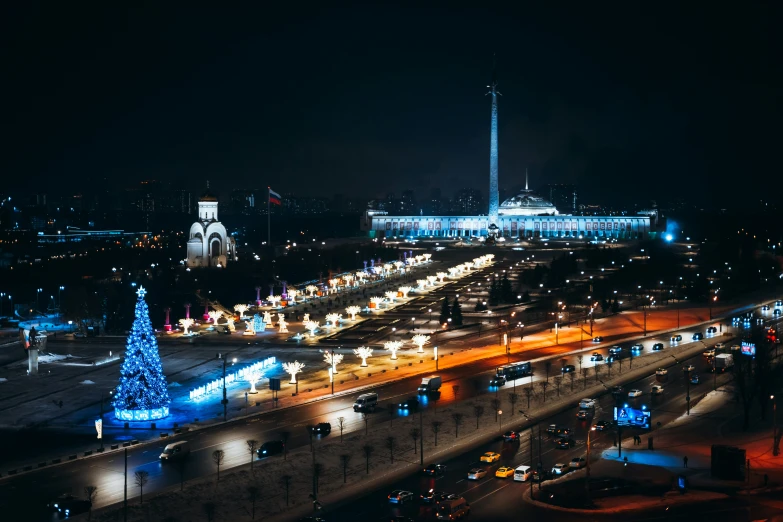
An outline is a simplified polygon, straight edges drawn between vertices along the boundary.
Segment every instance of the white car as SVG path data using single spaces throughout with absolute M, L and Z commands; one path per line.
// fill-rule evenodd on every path
M 485 469 L 481 468 L 473 468 L 468 472 L 467 479 L 470 480 L 478 480 L 486 476 L 487 472 Z
M 686 372 L 692 372 L 696 370 L 695 366 L 691 364 L 692 365 L 690 365 L 683 367 L 683 371 Z
M 633 389 L 628 392 L 628 396 L 634 398 L 632 397 L 637 397 L 641 396 L 643 392 L 641 390 L 637 389 Z
M 588 409 L 596 407 L 596 403 L 595 399 L 589 398 L 584 398 L 582 399 L 581 399 L 579 404 L 579 408 L 584 409 Z
M 656 395 L 663 394 L 664 390 L 663 386 L 657 385 L 653 385 L 651 389 L 651 394 Z
M 580 469 L 586 466 L 586 459 L 582 457 L 576 457 L 571 460 L 570 465 L 572 467 L 576 469 Z
M 553 475 L 562 475 L 568 472 L 569 470 L 569 464 L 562 463 L 558 463 L 553 466 L 552 471 Z
M 714 357 L 716 353 L 716 351 L 714 348 L 710 348 L 710 349 L 705 350 L 702 355 L 705 357 Z
M 668 374 L 668 370 L 664 368 L 660 368 L 656 370 L 656 375 L 662 376 Z

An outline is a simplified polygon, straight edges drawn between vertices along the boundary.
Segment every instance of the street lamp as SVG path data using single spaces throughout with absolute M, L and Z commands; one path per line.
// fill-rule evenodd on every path
M 39 314 L 40 312 L 40 294 L 43 290 L 42 288 L 38 288 L 37 291 L 36 302 L 36 306 L 38 309 Z
M 589 487 L 590 473 L 590 450 L 591 446 L 590 442 L 591 436 L 591 432 L 596 430 L 595 426 L 592 426 L 587 433 L 587 443 L 586 466 L 586 481 L 585 486 L 586 494 L 589 500 L 590 489 Z
M 773 402 L 773 456 L 779 456 L 779 442 L 777 433 L 776 414 L 776 400 L 775 395 L 771 395 L 770 398 Z
M 438 369 L 438 348 L 439 347 L 435 346 L 433 348 L 435 364 L 436 364 L 436 372 Z
M 498 410 L 498 416 L 500 424 L 500 430 L 502 433 L 502 410 Z

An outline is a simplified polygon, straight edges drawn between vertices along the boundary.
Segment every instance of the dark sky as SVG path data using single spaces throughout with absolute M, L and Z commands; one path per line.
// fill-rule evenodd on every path
M 639 200 L 675 193 L 723 198 L 780 188 L 781 56 L 780 8 L 757 2 L 604 3 L 586 2 L 520 7 L 514 10 L 371 7 L 277 11 L 259 7 L 242 9 L 79 7 L 80 2 L 18 3 L 26 6 L 3 13 L 0 23 L 4 68 L 3 152 L 0 166 L 6 188 L 38 191 L 77 190 L 106 178 L 113 188 L 147 179 L 171 180 L 201 191 L 207 178 L 215 189 L 266 187 L 308 195 L 379 195 L 414 188 L 423 196 L 433 186 L 449 194 L 459 187 L 487 188 L 490 100 L 485 94 L 492 67 L 492 53 L 497 53 L 500 100 L 500 183 L 508 191 L 522 184 L 528 167 L 534 187 L 549 182 L 575 182 L 585 194 L 607 201 L 628 197 Z

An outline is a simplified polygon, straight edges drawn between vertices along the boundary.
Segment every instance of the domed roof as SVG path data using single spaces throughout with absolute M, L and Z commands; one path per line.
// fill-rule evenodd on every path
M 557 208 L 550 202 L 528 190 L 525 190 L 519 194 L 504 201 L 499 207 L 499 215 L 529 215 L 552 214 L 557 214 Z
M 200 196 L 199 201 L 212 201 L 217 202 L 218 198 L 213 194 L 209 191 L 209 187 L 204 193 Z

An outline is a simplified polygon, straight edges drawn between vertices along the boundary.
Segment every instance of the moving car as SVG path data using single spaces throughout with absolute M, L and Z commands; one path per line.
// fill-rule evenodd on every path
M 637 344 L 632 345 L 631 350 L 635 352 L 640 352 L 644 350 L 644 348 L 643 344 L 639 343 L 635 343 Z
M 602 361 L 604 358 L 602 354 L 596 352 L 592 354 L 590 360 L 593 361 Z
M 546 430 L 547 433 L 550 434 L 554 434 L 557 430 L 558 429 L 556 424 L 550 424 Z
M 594 408 L 596 405 L 596 400 L 591 398 L 584 398 L 580 400 L 579 404 L 579 408 L 582 409 L 587 409 Z
M 586 459 L 581 457 L 576 457 L 571 460 L 570 464 L 569 464 L 571 468 L 578 469 L 580 469 L 586 466 Z
M 398 408 L 406 410 L 414 410 L 418 409 L 419 405 L 419 401 L 417 397 L 411 397 L 400 403 L 399 402 Z
M 275 441 L 268 441 L 262 444 L 256 451 L 259 458 L 264 458 L 272 455 L 279 454 L 283 453 L 285 449 L 285 445 L 283 441 L 279 440 Z
M 478 480 L 486 476 L 487 472 L 485 469 L 481 468 L 473 468 L 468 472 L 467 479 L 470 480 Z
M 507 442 L 511 442 L 519 440 L 520 434 L 514 431 L 508 431 L 503 434 L 503 440 Z
M 561 438 L 557 440 L 555 444 L 557 449 L 569 449 L 575 445 L 575 443 L 574 439 L 568 438 Z
M 696 369 L 694 365 L 690 364 L 688 365 L 683 367 L 683 372 L 692 372 Z
M 781 314 L 781 309 L 775 309 L 773 313 L 773 315 L 778 316 L 782 315 Z
M 660 351 L 664 349 L 664 344 L 662 343 L 656 343 L 652 346 L 652 350 L 655 351 Z
M 671 337 L 670 341 L 673 343 L 677 343 L 681 341 L 682 341 L 682 335 L 680 335 L 679 334 Z
M 553 466 L 552 471 L 553 475 L 562 475 L 568 472 L 569 470 L 569 464 L 563 463 L 557 463 Z
M 437 510 L 437 520 L 444 520 L 449 521 L 456 520 L 468 515 L 470 512 L 470 506 L 464 498 L 460 497 L 455 499 L 448 499 L 440 503 Z
M 579 410 L 576 415 L 577 418 L 582 419 L 587 419 L 590 415 L 589 411 L 587 410 Z
M 713 357 L 715 356 L 716 352 L 715 348 L 709 348 L 702 353 L 703 356 L 708 358 Z
M 520 465 L 515 469 L 514 476 L 514 481 L 520 481 L 524 482 L 532 477 L 532 468 L 528 466 Z
M 604 431 L 609 429 L 612 427 L 612 423 L 610 421 L 602 420 L 595 423 L 594 428 L 598 431 Z
M 447 494 L 443 492 L 437 491 L 431 489 L 426 493 L 419 495 L 422 502 L 427 504 L 438 503 L 447 498 Z
M 505 377 L 506 376 L 496 376 L 490 379 L 490 386 L 501 386 L 505 385 L 507 381 Z
M 311 431 L 313 434 L 326 435 L 331 434 L 331 424 L 327 422 L 323 422 L 311 427 Z
M 615 396 L 624 395 L 624 391 L 623 387 L 618 385 L 619 386 L 614 386 L 611 391 L 612 395 Z
M 634 398 L 637 397 L 641 396 L 643 392 L 641 390 L 637 389 L 633 389 L 628 392 L 628 397 Z
M 58 513 L 59 518 L 65 518 L 89 511 L 92 504 L 89 500 L 78 498 L 68 494 L 63 494 L 48 505 Z
M 660 385 L 653 385 L 651 389 L 651 394 L 654 395 L 658 395 L 663 394 L 664 390 L 664 388 Z
M 159 458 L 161 462 L 173 461 L 177 459 L 186 457 L 190 452 L 188 441 L 180 441 L 175 443 L 169 444 L 165 447 Z
M 763 306 L 762 306 L 761 310 L 764 311 L 769 311 L 770 309 L 769 305 L 765 305 Z
M 445 472 L 446 466 L 442 464 L 430 464 L 424 468 L 422 472 L 427 475 L 441 475 Z
M 693 334 L 692 339 L 694 341 L 698 341 L 703 340 L 704 336 L 704 334 L 699 332 Z
M 656 371 L 656 375 L 661 376 L 667 375 L 668 374 L 668 370 L 664 368 L 658 368 Z
M 698 374 L 693 374 L 690 380 L 691 384 L 700 384 L 700 378 Z
M 500 454 L 493 452 L 485 452 L 480 458 L 480 462 L 484 462 L 491 463 L 499 460 L 500 458 Z
M 566 365 L 561 368 L 561 372 L 564 374 L 574 372 L 575 370 L 575 366 L 573 365 Z
M 597 336 L 592 339 L 593 344 L 594 343 L 599 343 L 603 342 L 603 337 Z
M 403 490 L 393 490 L 388 496 L 389 503 L 403 504 L 407 501 L 413 500 L 413 493 L 409 491 Z
M 554 436 L 560 438 L 568 437 L 572 434 L 572 430 L 568 428 L 559 428 L 554 431 Z
M 514 475 L 515 471 L 514 468 L 503 466 L 502 466 L 495 472 L 495 476 L 498 478 L 507 478 Z
M 609 349 L 609 353 L 613 355 L 617 355 L 623 352 L 622 347 L 618 346 L 613 346 Z

